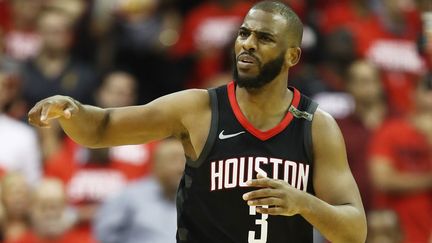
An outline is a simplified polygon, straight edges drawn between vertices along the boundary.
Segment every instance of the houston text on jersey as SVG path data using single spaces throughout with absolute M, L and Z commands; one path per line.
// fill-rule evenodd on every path
M 309 172 L 309 165 L 307 164 L 277 158 L 257 157 L 242 157 L 238 158 L 233 158 L 211 162 L 210 181 L 211 191 L 240 187 L 247 187 L 246 182 L 254 177 L 255 179 L 257 174 L 261 174 L 265 176 L 270 176 L 274 179 L 280 179 L 285 181 L 294 187 L 300 190 L 306 191 L 308 182 Z

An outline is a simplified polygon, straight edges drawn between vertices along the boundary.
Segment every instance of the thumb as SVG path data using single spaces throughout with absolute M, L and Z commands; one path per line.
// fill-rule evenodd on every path
M 67 106 L 63 111 L 63 117 L 67 119 L 70 119 L 72 116 L 73 115 L 79 110 L 78 106 L 73 102 L 69 102 L 67 105 Z
M 63 113 L 64 118 L 69 119 L 71 118 L 72 114 L 72 112 L 73 108 L 68 108 L 64 110 Z
M 261 173 L 258 173 L 257 175 L 257 179 L 267 178 L 267 176 Z

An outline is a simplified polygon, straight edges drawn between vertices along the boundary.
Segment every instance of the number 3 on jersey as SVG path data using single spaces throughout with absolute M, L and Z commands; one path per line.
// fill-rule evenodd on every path
M 268 224 L 267 220 L 268 218 L 268 214 L 261 214 L 261 219 L 256 219 L 256 225 L 260 225 L 261 227 L 261 233 L 259 238 L 257 240 L 256 236 L 256 232 L 254 231 L 249 231 L 248 239 L 248 243 L 265 243 L 267 242 Z M 251 215 L 256 215 L 256 206 L 250 206 L 249 213 Z M 264 208 L 268 208 L 268 206 L 263 206 Z

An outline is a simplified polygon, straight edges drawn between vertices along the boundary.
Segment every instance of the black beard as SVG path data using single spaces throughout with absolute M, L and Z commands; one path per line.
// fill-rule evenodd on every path
M 277 77 L 280 73 L 282 69 L 284 62 L 284 53 L 286 52 L 282 52 L 279 56 L 273 60 L 266 63 L 259 68 L 259 72 L 260 71 L 258 75 L 254 77 L 249 77 L 243 78 L 239 76 L 237 66 L 237 60 L 234 52 L 233 54 L 233 77 L 235 82 L 239 87 L 249 89 L 256 89 L 260 88 L 269 83 Z

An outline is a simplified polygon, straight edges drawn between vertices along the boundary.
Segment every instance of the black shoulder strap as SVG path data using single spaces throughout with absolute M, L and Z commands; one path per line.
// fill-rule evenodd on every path
M 307 159 L 312 163 L 314 159 L 313 152 L 312 132 L 312 124 L 314 115 L 318 107 L 318 103 L 314 102 L 316 101 L 311 100 L 311 102 L 308 107 L 306 111 L 309 114 L 311 118 L 306 120 L 304 124 L 304 143 Z
M 194 161 L 189 159 L 187 160 L 187 164 L 192 167 L 194 168 L 198 168 L 205 160 L 211 151 L 212 148 L 216 139 L 217 135 L 219 117 L 218 104 L 218 99 L 216 91 L 216 89 L 209 89 L 208 91 L 210 99 L 211 111 L 211 120 L 209 132 L 206 142 L 202 151 L 198 159 Z

